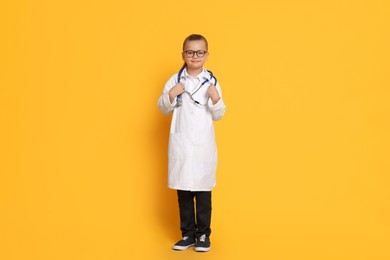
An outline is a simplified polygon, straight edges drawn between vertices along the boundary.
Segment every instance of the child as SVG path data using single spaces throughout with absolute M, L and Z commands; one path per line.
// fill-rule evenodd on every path
M 218 120 L 222 118 L 226 108 L 221 96 L 221 89 L 212 73 L 206 70 L 203 66 L 208 59 L 208 42 L 202 35 L 193 34 L 186 38 L 183 44 L 182 57 L 185 63 L 180 71 L 169 79 L 158 102 L 159 109 L 165 114 L 173 113 L 170 131 L 168 154 L 169 159 L 168 168 L 168 187 L 177 191 L 180 215 L 180 227 L 183 238 L 172 247 L 176 250 L 184 250 L 195 245 L 195 251 L 202 252 L 209 251 L 210 247 L 211 199 L 211 191 L 216 183 L 215 179 L 217 160 L 217 150 L 215 141 L 213 120 Z M 196 202 L 196 212 L 194 208 L 194 198 Z

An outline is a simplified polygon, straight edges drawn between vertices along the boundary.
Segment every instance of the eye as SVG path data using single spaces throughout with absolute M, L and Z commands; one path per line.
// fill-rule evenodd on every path
M 204 56 L 205 55 L 205 51 L 199 51 L 197 52 L 200 57 Z

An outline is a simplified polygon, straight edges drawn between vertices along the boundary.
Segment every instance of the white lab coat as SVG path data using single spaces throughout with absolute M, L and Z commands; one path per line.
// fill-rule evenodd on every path
M 193 96 L 193 98 L 206 106 L 202 106 L 195 104 L 187 94 L 182 93 L 182 105 L 177 107 L 177 97 L 171 104 L 168 94 L 171 88 L 177 84 L 177 73 L 169 79 L 164 88 L 163 92 L 158 101 L 159 109 L 165 114 L 169 114 L 173 112 L 170 131 L 168 151 L 168 187 L 172 189 L 194 191 L 211 191 L 216 184 L 217 150 L 214 131 L 213 120 L 218 120 L 223 117 L 226 107 L 223 101 L 221 89 L 218 82 L 216 86 L 221 98 L 214 106 L 211 100 L 208 96 L 207 92 L 210 82 L 203 85 Z M 181 76 L 181 81 L 185 86 L 185 90 L 193 93 L 201 83 L 208 79 L 214 84 L 214 80 L 210 79 L 210 74 L 204 69 L 197 77 L 193 78 L 184 70 Z

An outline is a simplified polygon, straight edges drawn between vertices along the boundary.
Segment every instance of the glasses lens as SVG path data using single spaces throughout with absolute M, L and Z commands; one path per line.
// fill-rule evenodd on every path
M 188 57 L 193 57 L 194 55 L 194 51 L 188 50 L 186 51 L 185 52 Z
M 202 57 L 205 55 L 206 51 L 200 50 L 201 51 L 197 51 L 197 56 L 201 58 Z

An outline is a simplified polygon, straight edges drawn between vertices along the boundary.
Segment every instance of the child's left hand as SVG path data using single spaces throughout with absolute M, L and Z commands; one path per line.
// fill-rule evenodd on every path
M 208 89 L 208 94 L 211 99 L 212 99 L 213 105 L 214 105 L 219 101 L 220 97 L 216 87 L 212 84 L 211 83 Z

